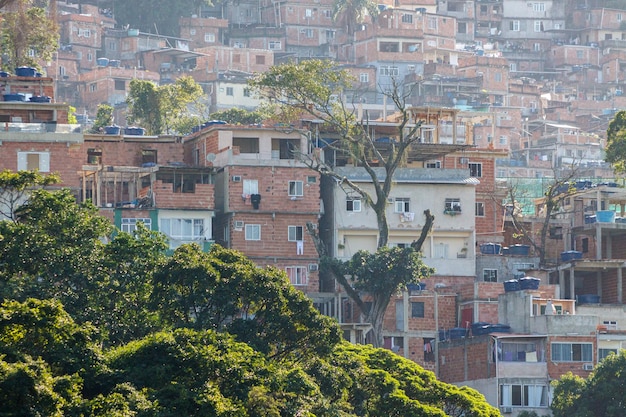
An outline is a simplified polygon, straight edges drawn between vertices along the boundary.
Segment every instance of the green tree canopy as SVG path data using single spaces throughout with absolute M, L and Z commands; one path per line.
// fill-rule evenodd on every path
M 156 135 L 173 131 L 186 133 L 193 125 L 198 123 L 199 117 L 190 113 L 190 108 L 194 107 L 196 112 L 202 112 L 202 106 L 200 99 L 203 94 L 202 88 L 189 76 L 184 76 L 177 79 L 175 83 L 158 86 L 150 81 L 134 79 L 130 84 L 130 90 L 126 101 L 128 105 L 127 119 L 131 123 L 136 123 L 147 129 L 149 134 Z
M 32 0 L 18 0 L 11 2 L 17 4 L 17 11 L 3 12 L 0 33 L 0 44 L 4 53 L 8 54 L 9 58 L 8 63 L 3 64 L 11 72 L 15 67 L 26 66 L 40 68 L 40 62 L 49 61 L 58 47 L 58 27 L 54 20 L 49 17 L 46 10 L 42 7 L 37 7 Z
M 617 354 L 611 354 L 599 364 L 586 380 L 570 373 L 562 376 L 560 380 L 554 382 L 554 397 L 551 407 L 554 417 L 592 417 L 596 416 L 615 417 L 626 415 L 626 401 L 623 394 L 626 383 L 626 350 L 622 350 Z
M 613 165 L 617 172 L 626 172 L 626 111 L 623 110 L 616 113 L 614 118 L 610 122 L 607 131 L 607 142 L 605 160 Z
M 33 189 L 39 187 L 45 187 L 51 185 L 56 184 L 60 181 L 60 177 L 55 174 L 42 175 L 35 171 L 21 171 L 15 172 L 8 170 L 0 171 L 0 215 L 12 221 L 16 221 L 16 209 L 26 202 L 29 192 Z
M 113 125 L 114 121 L 114 108 L 108 104 L 104 103 L 97 106 L 97 111 L 93 125 L 89 132 L 94 133 L 100 133 L 104 127 L 108 126 Z

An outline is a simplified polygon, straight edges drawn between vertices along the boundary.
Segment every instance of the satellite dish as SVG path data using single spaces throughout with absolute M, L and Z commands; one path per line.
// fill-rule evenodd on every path
M 208 153 L 206 156 L 206 160 L 209 162 L 213 162 L 216 158 L 216 154 L 212 153 Z

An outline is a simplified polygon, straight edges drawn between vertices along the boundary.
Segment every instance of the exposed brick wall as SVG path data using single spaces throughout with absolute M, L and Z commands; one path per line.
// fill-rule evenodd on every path
M 160 208 L 179 208 L 183 207 L 187 209 L 201 209 L 212 210 L 215 208 L 214 201 L 214 184 L 195 184 L 195 188 L 193 193 L 173 192 L 173 183 L 165 183 L 158 180 L 153 183 L 153 189 L 155 205 Z
M 583 362 L 553 362 L 551 359 L 551 343 L 557 342 L 562 343 L 592 343 L 593 358 L 595 359 L 597 350 L 596 337 L 595 335 L 584 336 L 557 336 L 551 337 L 550 336 L 546 354 L 549 378 L 553 379 L 557 379 L 564 374 L 568 372 L 571 372 L 576 375 L 585 378 L 589 376 L 590 372 L 583 370 Z
M 485 336 L 475 337 L 441 342 L 438 349 L 439 359 L 439 379 L 447 383 L 461 382 L 467 380 L 485 379 L 495 377 L 495 365 L 489 361 L 490 353 L 489 337 Z

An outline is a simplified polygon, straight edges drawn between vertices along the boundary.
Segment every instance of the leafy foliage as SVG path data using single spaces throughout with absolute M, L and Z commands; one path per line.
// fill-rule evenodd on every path
M 607 142 L 605 160 L 613 165 L 617 172 L 626 172 L 626 111 L 623 110 L 616 113 L 614 117 L 610 122 L 607 131 Z
M 118 233 L 111 238 L 111 228 L 90 203 L 76 204 L 70 192 L 35 190 L 25 205 L 17 210 L 16 221 L 0 221 L 0 274 L 3 301 L 0 305 L 0 413 L 9 416 L 37 415 L 78 417 L 217 416 L 239 417 L 296 416 L 495 416 L 495 411 L 474 391 L 438 383 L 433 374 L 389 351 L 341 343 L 337 324 L 314 309 L 310 300 L 290 285 L 285 273 L 273 268 L 259 268 L 240 253 L 214 245 L 208 254 L 195 245 L 183 245 L 170 257 L 166 257 L 164 236 L 139 226 L 135 234 Z M 408 251 L 393 258 L 361 256 L 360 268 L 387 268 L 405 276 L 396 279 L 413 280 L 426 269 L 414 268 L 404 272 L 394 261 L 419 266 L 419 257 Z
M 626 405 L 623 394 L 623 388 L 626 384 L 626 375 L 624 371 L 626 367 L 626 351 L 622 350 L 617 354 L 611 354 L 599 364 L 587 379 L 582 378 L 569 373 L 565 375 L 559 380 L 554 382 L 554 395 L 551 407 L 554 417 L 588 417 L 595 416 L 616 417 L 626 415 Z
M 158 86 L 150 81 L 134 79 L 130 84 L 130 90 L 126 101 L 128 105 L 127 119 L 131 123 L 136 123 L 146 128 L 149 134 L 156 135 L 164 133 L 170 133 L 170 130 L 186 132 L 194 125 L 198 123 L 198 117 L 189 115 L 189 106 L 194 105 L 197 111 L 201 111 L 202 106 L 199 100 L 203 93 L 201 86 L 190 76 L 184 76 L 177 79 L 175 83 Z
M 90 130 L 91 133 L 100 133 L 104 127 L 108 126 L 113 125 L 114 121 L 114 108 L 108 104 L 104 103 L 98 105 L 97 110 L 96 116 L 92 127 Z
M 269 118 L 269 115 L 259 110 L 251 111 L 234 107 L 230 109 L 211 113 L 210 117 L 214 120 L 223 120 L 230 124 L 241 125 L 251 125 L 260 123 Z
M 13 2 L 17 5 L 16 11 L 3 13 L 0 34 L 0 45 L 4 53 L 8 54 L 9 58 L 7 62 L 3 62 L 3 66 L 9 66 L 8 70 L 17 67 L 26 66 L 40 68 L 39 61 L 50 61 L 58 46 L 58 28 L 54 20 L 48 17 L 45 9 L 34 5 L 32 0 L 17 0 Z M 30 55 L 33 50 L 35 55 Z
M 23 171 L 15 172 L 8 170 L 4 170 L 0 172 L 0 216 L 3 216 L 10 220 L 16 221 L 15 211 L 18 207 L 26 202 L 27 197 L 30 190 L 36 187 L 43 187 L 55 184 L 60 181 L 60 177 L 55 174 L 42 175 L 35 171 Z

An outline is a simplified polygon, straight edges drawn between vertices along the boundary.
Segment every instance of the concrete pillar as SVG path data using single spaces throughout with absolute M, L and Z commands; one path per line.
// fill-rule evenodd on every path
M 602 230 L 600 222 L 595 224 L 596 240 L 596 260 L 601 260 L 602 258 Z
M 561 269 L 558 271 L 559 277 L 559 298 L 563 299 L 566 298 L 565 289 L 565 271 Z
M 570 286 L 569 291 L 569 299 L 575 299 L 575 283 L 574 268 L 570 266 L 569 271 L 569 281 Z
M 620 304 L 623 302 L 623 286 L 622 271 L 622 267 L 618 267 L 617 270 L 617 303 Z
M 602 293 L 603 284 L 602 279 L 602 271 L 597 271 L 596 274 L 596 284 L 597 282 L 596 289 L 596 293 L 597 295 L 601 295 Z

